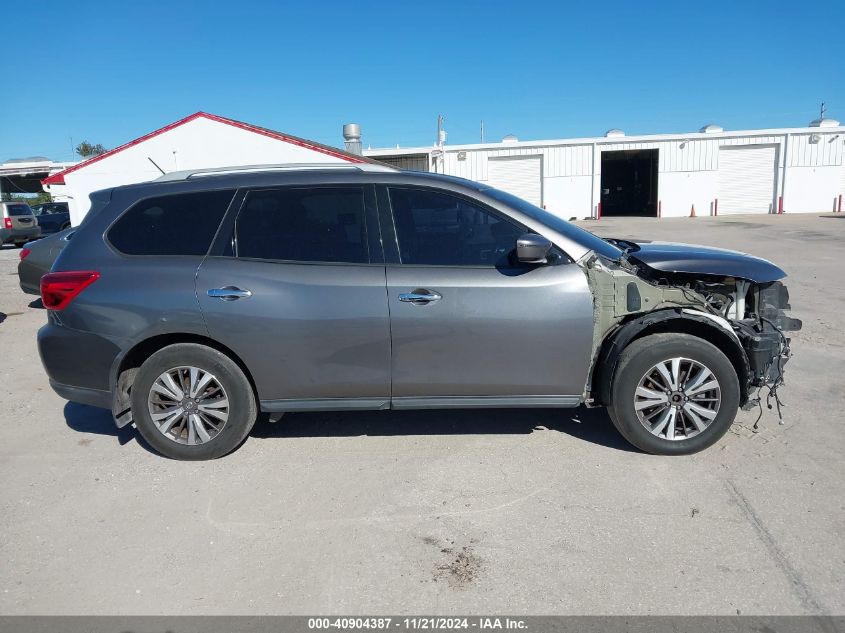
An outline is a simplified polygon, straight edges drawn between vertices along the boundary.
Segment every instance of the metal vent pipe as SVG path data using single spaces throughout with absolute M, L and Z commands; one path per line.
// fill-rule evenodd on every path
M 343 133 L 345 148 L 348 152 L 358 155 L 362 155 L 362 146 L 360 125 L 353 123 L 343 124 Z

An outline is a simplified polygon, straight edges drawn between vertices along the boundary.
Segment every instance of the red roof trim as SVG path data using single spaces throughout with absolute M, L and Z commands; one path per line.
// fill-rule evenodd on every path
M 310 141 L 264 128 L 203 112 L 198 112 L 189 116 L 142 136 L 116 148 L 82 162 L 69 168 L 51 175 L 40 182 L 44 185 L 65 184 L 64 176 L 81 169 L 120 152 L 199 118 L 204 118 L 266 136 L 331 156 L 355 163 L 371 162 L 370 160 L 333 148 Z

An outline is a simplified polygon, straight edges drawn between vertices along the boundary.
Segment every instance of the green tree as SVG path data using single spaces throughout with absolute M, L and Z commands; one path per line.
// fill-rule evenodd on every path
M 87 141 L 83 141 L 76 146 L 75 150 L 77 154 L 83 158 L 87 158 L 100 155 L 108 151 L 100 144 L 93 145 Z
M 34 205 L 46 202 L 52 202 L 52 198 L 51 194 L 44 192 L 39 192 L 32 196 L 25 196 L 18 194 L 12 194 L 10 197 L 10 201 L 15 202 L 22 202 L 34 207 Z

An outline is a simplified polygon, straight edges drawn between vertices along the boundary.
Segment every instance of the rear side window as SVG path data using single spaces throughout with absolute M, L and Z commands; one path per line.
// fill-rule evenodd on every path
M 237 257 L 289 261 L 355 263 L 369 263 L 363 189 L 359 187 L 323 187 L 319 188 L 293 188 L 253 191 L 248 193 L 236 222 Z
M 14 204 L 10 205 L 7 205 L 8 213 L 9 216 L 29 216 L 33 215 L 31 208 L 25 204 Z
M 120 252 L 130 255 L 205 255 L 234 194 L 234 190 L 177 194 L 147 199 L 138 203 L 120 217 L 107 233 L 108 241 Z

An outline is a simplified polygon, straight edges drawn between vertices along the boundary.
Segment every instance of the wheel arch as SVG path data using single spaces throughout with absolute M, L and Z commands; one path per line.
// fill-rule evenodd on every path
M 609 334 L 603 341 L 591 372 L 591 397 L 596 405 L 609 405 L 612 383 L 619 357 L 624 349 L 633 342 L 646 336 L 659 333 L 680 333 L 695 336 L 711 343 L 726 355 L 736 371 L 740 388 L 740 405 L 746 404 L 748 398 L 750 371 L 748 360 L 744 350 L 737 339 L 707 314 L 677 309 L 666 309 L 643 315 L 636 316 L 624 322 Z
M 120 358 L 113 371 L 112 386 L 113 400 L 112 411 L 116 424 L 120 427 L 126 426 L 132 422 L 130 399 L 131 388 L 138 370 L 145 360 L 158 351 L 170 345 L 181 343 L 196 343 L 219 351 L 236 363 L 243 372 L 251 386 L 257 404 L 258 400 L 257 389 L 253 378 L 247 366 L 234 351 L 211 338 L 197 334 L 189 333 L 168 333 L 151 336 L 138 342 L 124 354 Z

